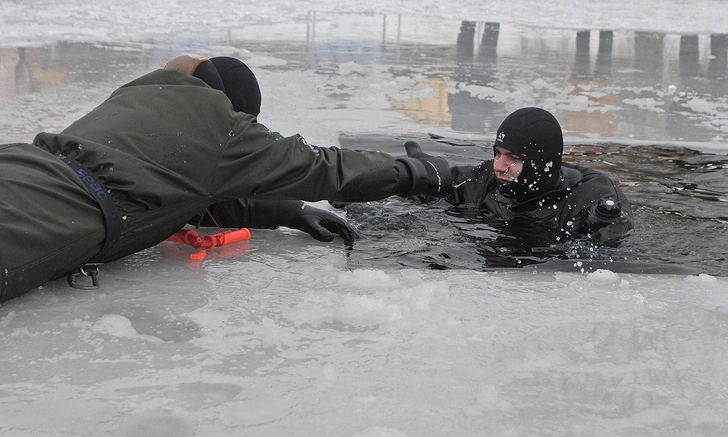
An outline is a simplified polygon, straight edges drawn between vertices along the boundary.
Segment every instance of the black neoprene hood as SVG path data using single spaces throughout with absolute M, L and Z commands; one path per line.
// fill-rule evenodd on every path
M 259 115 L 261 106 L 261 92 L 256 77 L 249 67 L 239 60 L 231 57 L 214 57 L 209 59 L 218 71 L 225 87 L 224 91 L 228 96 L 233 104 L 234 110 L 257 116 Z
M 559 124 L 555 117 L 547 111 L 537 107 L 526 107 L 518 110 L 507 116 L 498 129 L 494 147 L 499 146 L 517 155 L 523 162 L 523 170 L 515 181 L 499 185 L 499 191 L 505 196 L 519 201 L 523 201 L 537 197 L 557 187 L 561 177 L 561 158 L 563 151 L 563 135 Z

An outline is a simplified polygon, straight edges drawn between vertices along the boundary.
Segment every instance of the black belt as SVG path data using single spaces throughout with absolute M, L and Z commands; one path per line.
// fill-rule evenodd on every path
M 57 156 L 75 171 L 81 179 L 86 187 L 96 200 L 104 215 L 106 226 L 106 239 L 103 247 L 100 252 L 91 259 L 88 263 L 99 263 L 113 246 L 121 235 L 122 219 L 116 206 L 110 196 L 108 191 L 101 181 L 88 169 L 75 160 L 62 155 Z

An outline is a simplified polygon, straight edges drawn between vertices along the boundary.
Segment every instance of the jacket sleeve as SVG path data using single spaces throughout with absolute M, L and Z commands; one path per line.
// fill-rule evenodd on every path
M 297 199 L 311 201 L 327 200 L 354 201 L 378 200 L 396 194 L 400 179 L 400 166 L 392 156 L 380 152 L 358 151 L 336 147 L 323 147 L 311 146 L 299 135 L 285 137 L 269 130 L 255 120 L 243 119 L 224 146 L 214 176 L 216 197 L 221 200 L 230 200 L 236 198 L 262 198 Z
M 285 201 L 256 199 L 237 199 L 215 203 L 191 220 L 190 224 L 201 227 L 241 228 L 245 227 L 257 229 L 275 229 L 281 226 L 288 226 L 290 221 L 288 211 L 292 206 L 303 206 L 303 201 L 289 200 Z

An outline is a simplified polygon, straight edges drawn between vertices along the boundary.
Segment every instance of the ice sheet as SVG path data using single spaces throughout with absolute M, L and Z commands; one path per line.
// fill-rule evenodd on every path
M 61 280 L 1 308 L 0 329 L 4 353 L 0 390 L 3 435 L 181 435 L 316 436 L 526 435 L 722 435 L 726 430 L 726 381 L 721 360 L 728 351 L 725 342 L 728 281 L 710 276 L 629 275 L 600 270 L 589 274 L 349 269 L 343 248 L 315 243 L 300 235 L 258 230 L 236 253 L 199 263 L 187 259 L 183 250 L 168 243 L 104 268 L 100 291 L 71 290 Z

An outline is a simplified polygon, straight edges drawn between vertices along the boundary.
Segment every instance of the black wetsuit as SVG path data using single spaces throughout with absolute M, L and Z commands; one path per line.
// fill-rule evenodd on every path
M 500 189 L 501 185 L 494 174 L 492 159 L 475 166 L 462 166 L 453 168 L 454 184 L 453 190 L 446 200 L 455 205 L 470 205 L 476 208 L 490 212 L 495 218 L 506 221 L 513 226 L 538 226 L 558 239 L 585 236 L 599 242 L 614 241 L 633 228 L 633 218 L 630 204 L 620 188 L 607 176 L 593 169 L 567 163 L 561 163 L 560 176 L 552 189 L 528 200 L 518 201 L 503 195 Z

